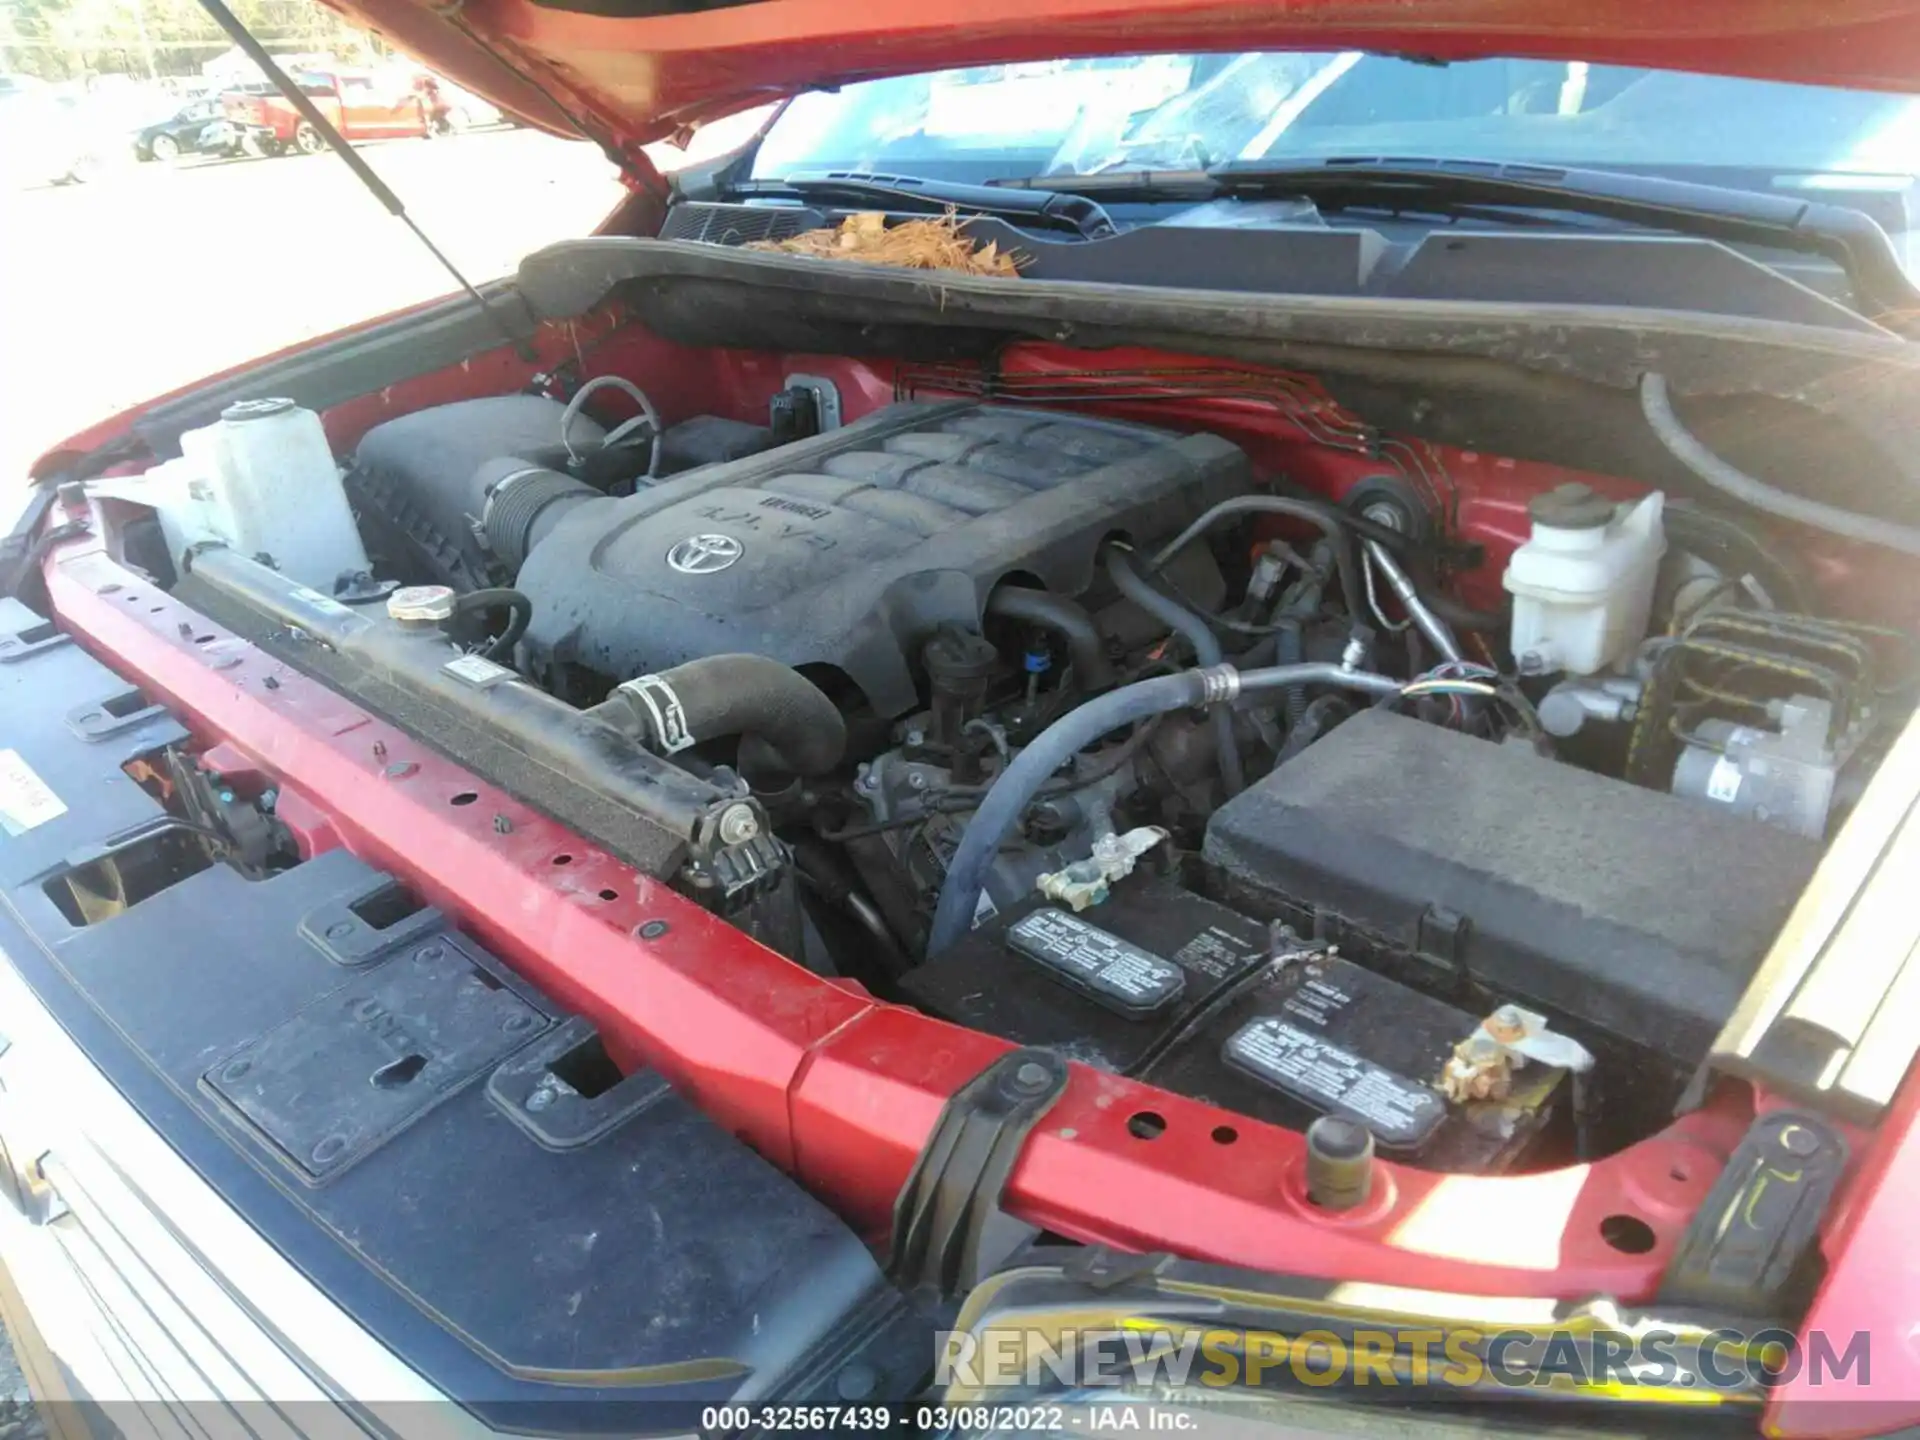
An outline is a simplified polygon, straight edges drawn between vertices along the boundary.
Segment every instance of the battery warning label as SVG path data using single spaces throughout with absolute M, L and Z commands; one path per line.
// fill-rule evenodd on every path
M 1417 1147 L 1445 1119 L 1446 1107 L 1441 1095 L 1311 1033 L 1275 1018 L 1258 1018 L 1236 1031 L 1223 1046 L 1224 1060 L 1249 1075 L 1325 1111 L 1365 1124 L 1383 1146 Z
M 1134 1016 L 1153 1013 L 1178 996 L 1184 987 L 1185 973 L 1176 965 L 1064 911 L 1040 908 L 1021 918 L 1006 932 L 1008 946 L 1120 1014 Z

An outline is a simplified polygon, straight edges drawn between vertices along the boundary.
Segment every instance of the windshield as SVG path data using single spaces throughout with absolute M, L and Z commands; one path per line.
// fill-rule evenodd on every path
M 774 124 L 755 157 L 754 176 L 777 179 L 803 170 L 856 169 L 971 181 L 1030 175 L 1070 175 L 1139 168 L 1186 168 L 1366 155 L 1476 158 L 1622 167 L 1711 167 L 1796 172 L 1909 175 L 1920 169 L 1920 98 L 1578 62 L 1490 59 L 1445 64 L 1359 53 L 1260 52 L 1222 55 L 1157 55 L 985 67 L 871 81 L 798 97 Z

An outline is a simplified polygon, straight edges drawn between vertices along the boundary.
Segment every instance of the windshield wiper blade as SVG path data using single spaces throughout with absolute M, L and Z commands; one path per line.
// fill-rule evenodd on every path
M 1497 205 L 1555 209 L 1737 244 L 1749 244 L 1822 255 L 1845 271 L 1861 309 L 1877 320 L 1909 334 L 1920 319 L 1920 291 L 1907 276 L 1890 237 L 1869 215 L 1851 208 L 1688 181 L 1601 170 L 1522 163 L 1427 158 L 1344 157 L 1300 164 L 1228 166 L 1209 171 L 1221 196 L 1281 194 L 1304 197 L 1324 209 L 1382 206 L 1446 211 L 1451 206 Z
M 844 199 L 860 202 L 903 202 L 937 212 L 952 208 L 1070 232 L 1088 240 L 1106 238 L 1118 232 L 1111 218 L 1098 202 L 1068 191 L 1052 190 L 1028 192 L 913 176 L 850 171 L 800 172 L 778 180 L 742 181 L 729 188 L 733 195 L 789 195 L 807 199 Z

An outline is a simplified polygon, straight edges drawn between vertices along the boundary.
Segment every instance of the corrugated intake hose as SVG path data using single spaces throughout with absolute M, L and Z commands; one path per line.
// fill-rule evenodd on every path
M 480 473 L 486 499 L 481 525 L 489 548 L 510 574 L 517 575 L 529 552 L 575 503 L 601 498 L 602 492 L 571 476 L 511 458 L 487 462 Z
M 1101 735 L 1148 717 L 1195 706 L 1229 704 L 1242 693 L 1269 690 L 1295 684 L 1336 686 L 1378 695 L 1397 693 L 1403 684 L 1388 677 L 1344 669 L 1338 665 L 1310 663 L 1237 672 L 1226 665 L 1153 677 L 1118 688 L 1078 706 L 1035 737 L 996 780 L 970 821 L 948 868 L 931 929 L 927 954 L 936 956 L 968 931 L 988 869 L 1003 842 L 1053 773 Z
M 988 613 L 1041 628 L 1059 637 L 1067 649 L 1080 687 L 1091 694 L 1111 687 L 1116 677 L 1102 639 L 1086 609 L 1073 600 L 1044 591 L 1005 584 L 994 591 L 987 604 Z
M 1202 667 L 1220 666 L 1224 661 L 1222 646 L 1205 619 L 1159 591 L 1138 573 L 1124 551 L 1110 545 L 1104 552 L 1106 569 L 1120 593 L 1187 640 Z M 1229 799 L 1245 788 L 1245 774 L 1234 733 L 1232 711 L 1225 705 L 1212 706 L 1210 722 L 1214 731 L 1221 777 Z
M 846 726 L 840 711 L 818 687 L 791 667 L 758 654 L 713 655 L 623 683 L 607 700 L 585 712 L 638 736 L 659 753 L 669 755 L 704 741 L 732 736 L 755 736 L 773 748 L 792 771 L 803 776 L 821 775 L 840 763 L 846 744 Z

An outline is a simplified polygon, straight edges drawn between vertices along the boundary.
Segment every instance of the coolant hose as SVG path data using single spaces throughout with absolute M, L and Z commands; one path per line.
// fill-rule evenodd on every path
M 1109 545 L 1105 552 L 1106 570 L 1121 594 L 1187 640 L 1200 667 L 1214 667 L 1224 663 L 1223 649 L 1207 620 L 1158 590 L 1139 574 L 1123 550 Z M 1232 712 L 1226 705 L 1214 705 L 1209 718 L 1214 731 L 1221 777 L 1229 798 L 1245 789 L 1245 775 L 1235 737 Z
M 489 660 L 500 661 L 512 655 L 513 649 L 524 636 L 531 623 L 534 608 L 530 598 L 520 591 L 509 588 L 489 588 L 465 593 L 456 597 L 454 604 L 455 615 L 460 615 L 502 608 L 509 610 L 509 619 L 502 633 L 490 641 L 481 653 Z
M 1111 687 L 1116 678 L 1102 639 L 1086 609 L 1073 600 L 1044 591 L 1005 584 L 994 591 L 987 604 L 988 613 L 1043 629 L 1059 637 L 1067 649 L 1080 688 L 1092 694 Z
M 1352 625 L 1363 626 L 1367 613 L 1360 574 L 1350 532 L 1357 518 L 1331 506 L 1289 497 L 1266 495 L 1253 495 L 1230 498 L 1211 507 L 1151 557 L 1149 569 L 1159 570 L 1191 542 L 1220 521 L 1246 514 L 1277 514 L 1307 521 L 1321 529 L 1332 549 L 1344 602 Z
M 997 778 L 971 819 L 949 864 L 931 928 L 928 955 L 938 955 L 969 931 L 987 873 L 1000 847 L 1051 775 L 1099 737 L 1137 720 L 1199 705 L 1227 706 L 1241 694 L 1297 684 L 1338 686 L 1374 694 L 1398 693 L 1402 682 L 1324 662 L 1239 671 L 1223 666 L 1152 677 L 1112 690 L 1073 709 L 1035 737 Z
M 1675 459 L 1708 485 L 1762 512 L 1852 541 L 1880 546 L 1911 556 L 1920 556 L 1920 529 L 1864 515 L 1778 489 L 1740 470 L 1713 452 L 1686 428 L 1673 410 L 1665 376 L 1651 371 L 1642 374 L 1639 391 L 1643 415 L 1656 438 Z
M 604 702 L 586 711 L 640 737 L 658 753 L 668 755 L 703 741 L 730 736 L 756 736 L 771 746 L 794 772 L 807 777 L 824 774 L 840 762 L 846 746 L 846 726 L 840 711 L 818 687 L 790 666 L 755 654 L 723 654 L 696 659 L 662 672 L 624 682 Z

